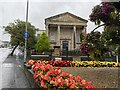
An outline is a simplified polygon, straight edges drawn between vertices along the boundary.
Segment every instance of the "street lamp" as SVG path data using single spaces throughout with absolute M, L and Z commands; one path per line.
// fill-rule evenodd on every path
M 27 4 L 26 13 L 26 26 L 24 34 L 25 40 L 24 55 L 24 63 L 26 63 L 27 55 L 27 48 L 26 50 L 27 46 L 27 42 L 28 34 L 27 28 L 28 24 L 28 12 L 29 0 L 27 0 Z

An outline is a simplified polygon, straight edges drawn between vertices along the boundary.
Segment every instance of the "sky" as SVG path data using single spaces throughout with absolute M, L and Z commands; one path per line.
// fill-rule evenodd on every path
M 43 30 L 45 29 L 45 24 L 44 26 L 45 21 L 44 20 L 49 17 L 52 16 L 62 13 L 67 12 L 69 12 L 78 16 L 84 19 L 88 20 L 87 29 L 87 33 L 88 33 L 93 30 L 96 26 L 95 27 L 94 23 L 89 21 L 89 16 L 92 11 L 92 8 L 96 5 L 100 4 L 101 0 L 29 0 L 29 7 L 28 18 L 28 22 L 32 22 L 30 23 L 35 26 L 35 27 L 40 29 Z M 10 40 L 10 35 L 6 34 L 6 33 L 2 28 L 2 26 L 5 26 L 9 24 L 7 23 L 14 22 L 14 20 L 18 19 L 26 21 L 26 12 L 27 0 L 0 0 L 0 40 Z M 97 30 L 101 31 L 104 29 L 100 28 Z

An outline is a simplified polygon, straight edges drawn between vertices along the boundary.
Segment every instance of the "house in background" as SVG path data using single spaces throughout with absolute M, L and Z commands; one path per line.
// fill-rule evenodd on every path
M 1 41 L 3 42 L 3 45 L 5 48 L 10 47 L 10 41 L 5 40 Z
M 10 47 L 10 42 L 9 41 L 1 40 L 0 41 L 0 48 L 5 48 Z
M 2 47 L 3 43 L 1 39 L 0 42 L 0 47 Z
M 43 30 L 39 30 L 39 28 L 36 32 L 35 36 L 39 38 L 42 33 L 47 31 Z
M 68 12 L 64 12 L 66 13 L 59 14 L 45 19 L 46 34 L 48 35 L 50 41 L 51 47 L 52 48 L 54 48 L 54 46 L 59 46 L 61 50 L 65 50 L 66 48 L 67 46 L 69 51 L 70 50 L 80 49 L 81 40 L 80 39 L 80 34 L 83 32 L 87 33 L 86 32 L 87 23 L 88 21 L 84 19 L 82 19 L 82 18 Z

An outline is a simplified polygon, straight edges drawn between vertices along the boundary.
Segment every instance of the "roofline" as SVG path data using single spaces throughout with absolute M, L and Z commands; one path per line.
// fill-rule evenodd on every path
M 68 14 L 67 13 L 71 15 L 76 17 L 77 18 L 82 20 L 88 22 L 88 20 L 82 18 L 73 14 L 69 12 L 66 12 L 59 14 L 46 18 L 45 19 L 45 24 L 47 19 L 48 20 L 52 18 L 60 16 L 64 14 Z

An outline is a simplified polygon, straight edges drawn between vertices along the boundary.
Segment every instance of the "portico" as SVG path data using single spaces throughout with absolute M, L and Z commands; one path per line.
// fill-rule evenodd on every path
M 71 50 L 78 49 L 81 43 L 80 40 L 80 33 L 82 32 L 86 32 L 87 20 L 85 20 L 79 17 L 67 12 L 54 16 L 50 17 L 45 19 L 46 32 L 49 38 L 51 44 L 51 48 L 53 48 L 55 46 L 60 46 L 61 50 L 63 50 L 67 47 L 65 46 L 68 46 L 68 50 Z

